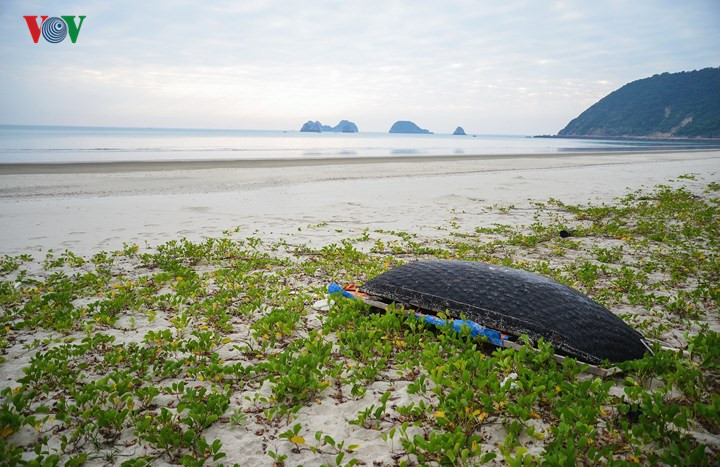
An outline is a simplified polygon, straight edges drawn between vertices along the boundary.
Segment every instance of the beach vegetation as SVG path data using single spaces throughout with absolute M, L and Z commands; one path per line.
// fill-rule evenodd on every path
M 460 216 L 440 237 L 426 237 L 414 232 L 364 230 L 317 248 L 288 241 L 267 242 L 261 236 L 236 238 L 237 231 L 199 242 L 179 238 L 153 248 L 126 245 L 117 252 L 99 252 L 86 259 L 69 251 L 35 260 L 31 255 L 3 256 L 0 265 L 0 366 L 7 377 L 0 387 L 0 455 L 8 465 L 100 462 L 139 465 L 170 463 L 197 465 L 241 461 L 225 433 L 254 438 L 252 454 L 281 465 L 299 463 L 337 465 L 372 463 L 463 465 L 500 461 L 510 465 L 626 463 L 630 464 L 715 465 L 720 459 L 716 441 L 720 435 L 720 259 L 720 203 L 718 186 L 695 175 L 661 185 L 629 192 L 612 202 L 572 205 L 550 199 L 532 204 L 535 212 L 526 225 L 466 225 Z M 483 261 L 536 272 L 578 289 L 609 308 L 650 339 L 654 353 L 620 365 L 622 373 L 600 377 L 587 374 L 588 365 L 571 358 L 556 362 L 551 344 L 541 341 L 514 349 L 499 349 L 448 327 L 429 326 L 398 304 L 378 313 L 363 302 L 325 293 L 328 283 L 358 284 L 406 261 L 437 258 Z M 337 411 L 337 426 L 314 414 Z M 326 308 L 312 308 L 317 300 L 325 300 Z

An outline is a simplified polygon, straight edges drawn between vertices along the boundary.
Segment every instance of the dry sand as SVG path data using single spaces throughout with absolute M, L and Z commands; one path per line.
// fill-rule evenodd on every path
M 81 255 L 121 248 L 124 242 L 154 245 L 183 236 L 193 240 L 220 235 L 224 230 L 240 228 L 240 233 L 250 235 L 257 231 L 269 238 L 294 237 L 292 241 L 322 244 L 367 227 L 373 229 L 425 231 L 425 235 L 438 235 L 436 227 L 458 219 L 466 225 L 485 225 L 496 221 L 497 212 L 488 213 L 482 207 L 490 205 L 515 205 L 519 214 L 503 218 L 503 222 L 525 222 L 532 217 L 522 215 L 522 208 L 532 209 L 527 199 L 543 200 L 552 197 L 571 203 L 613 199 L 629 188 L 654 185 L 688 172 L 709 176 L 708 181 L 719 179 L 720 151 L 496 156 L 326 160 L 181 162 L 81 164 L 0 165 L 0 254 L 40 253 L 49 249 L 69 249 Z M 308 229 L 304 227 L 328 222 L 324 229 Z
M 257 235 L 267 239 L 282 238 L 291 243 L 310 243 L 315 248 L 366 228 L 417 232 L 426 238 L 445 234 L 436 227 L 455 221 L 466 227 L 490 225 L 494 222 L 531 224 L 535 210 L 529 200 L 545 200 L 551 196 L 572 204 L 595 200 L 608 201 L 630 189 L 663 183 L 682 174 L 701 173 L 705 182 L 720 181 L 720 151 L 704 152 L 497 157 L 458 159 L 431 158 L 409 161 L 394 159 L 356 163 L 333 161 L 269 165 L 262 163 L 239 166 L 227 162 L 199 166 L 193 163 L 0 166 L 0 254 L 32 253 L 38 259 L 46 249 L 68 249 L 85 256 L 103 249 L 120 249 L 124 242 L 154 245 L 183 236 L 193 240 L 221 235 L 223 230 L 241 227 L 240 235 Z M 375 431 L 355 429 L 347 423 L 394 384 L 402 398 L 391 402 L 398 405 L 409 403 L 404 382 L 376 381 L 364 398 L 339 404 L 328 396 L 298 413 L 306 436 L 319 429 L 339 440 L 348 439 L 363 445 L 358 457 L 393 465 L 393 450 Z M 229 462 L 240 461 L 247 465 L 269 465 L 266 449 L 289 453 L 288 442 L 276 439 L 263 448 L 254 422 L 241 429 L 222 429 L 226 424 L 211 427 L 205 435 L 208 439 L 221 438 Z M 8 353 L 0 387 L 14 384 L 36 351 L 27 351 L 19 341 Z M 121 342 L 140 341 L 146 332 L 171 326 L 161 315 L 153 324 L 140 319 L 135 330 L 109 332 Z M 290 460 L 310 464 L 334 461 L 332 456 L 317 456 L 305 451 Z M 19 443 L 33 439 L 34 433 L 21 432 L 13 440 Z M 516 207 L 508 213 L 483 208 L 493 205 Z M 502 440 L 502 430 L 488 434 L 488 443 Z M 233 397 L 234 404 L 242 406 L 247 393 Z M 41 332 L 25 336 L 24 342 L 45 335 Z M 526 441 L 535 454 L 543 447 Z M 234 337 L 247 340 L 249 332 Z M 142 455 L 141 447 L 132 454 Z

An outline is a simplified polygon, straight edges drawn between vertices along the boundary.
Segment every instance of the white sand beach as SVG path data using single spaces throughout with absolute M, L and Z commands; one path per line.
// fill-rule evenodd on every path
M 438 235 L 436 227 L 457 219 L 464 225 L 488 225 L 499 221 L 497 212 L 487 212 L 482 207 L 514 205 L 517 209 L 502 218 L 501 222 L 531 223 L 529 200 L 542 200 L 553 197 L 572 204 L 596 200 L 608 201 L 630 189 L 663 183 L 681 174 L 700 173 L 709 181 L 720 180 L 720 151 L 671 152 L 407 158 L 288 161 L 239 161 L 82 164 L 33 164 L 0 166 L 0 255 L 68 249 L 79 254 L 122 248 L 124 242 L 153 246 L 183 236 L 193 241 L 220 235 L 223 231 L 238 228 L 245 237 L 259 231 L 267 238 L 286 238 L 290 242 L 322 244 L 362 229 L 426 231 L 426 236 Z M 323 228 L 305 228 L 322 223 Z
M 194 241 L 223 236 L 225 231 L 238 240 L 255 235 L 268 244 L 278 239 L 290 245 L 308 245 L 315 254 L 325 245 L 360 236 L 366 228 L 376 240 L 394 229 L 434 241 L 449 234 L 497 224 L 532 225 L 539 210 L 533 201 L 561 200 L 565 203 L 609 202 L 628 191 L 675 181 L 699 194 L 711 183 L 720 181 L 720 151 L 686 152 L 625 153 L 413 159 L 252 162 L 0 165 L 0 255 L 30 254 L 35 258 L 26 264 L 32 281 L 47 282 L 53 271 L 92 273 L 68 265 L 42 266 L 44 252 L 69 250 L 86 258 L 103 250 L 123 249 L 123 244 L 137 244 L 142 252 L 182 236 Z M 290 465 L 330 463 L 338 452 L 373 465 L 392 465 L 416 458 L 399 448 L 400 441 L 382 437 L 403 424 L 397 408 L 420 400 L 409 388 L 417 374 L 392 365 L 366 384 L 367 394 L 351 397 L 351 383 L 337 376 L 293 416 L 274 418 L 266 411 L 273 407 L 277 384 L 263 379 L 236 387 L 227 397 L 229 408 L 220 410 L 222 417 L 202 432 L 202 436 L 223 443 L 224 461 L 255 465 L 272 465 L 271 455 L 289 456 Z M 195 298 L 182 297 L 176 310 L 158 301 L 152 308 L 124 309 L 111 325 L 89 307 L 146 283 L 153 271 L 136 256 L 117 254 L 106 274 L 114 281 L 73 300 L 72 309 L 88 319 L 81 331 L 79 321 L 61 333 L 36 324 L 29 328 L 19 322 L 28 317 L 19 305 L 15 310 L 18 315 L 5 330 L 8 340 L 2 355 L 0 387 L 21 391 L 17 382 L 38 353 L 80 341 L 89 334 L 109 336 L 118 350 L 154 345 L 160 331 L 172 333 L 175 344 L 192 340 L 183 330 L 207 329 L 210 324 L 203 307 L 187 313 Z M 282 278 L 280 265 L 261 267 L 258 276 L 270 290 L 257 309 L 250 301 L 252 320 L 237 311 L 256 285 L 223 284 L 215 272 L 232 273 L 237 264 L 229 258 L 224 265 L 199 261 L 191 272 L 205 281 L 200 289 L 210 297 L 222 290 L 239 295 L 228 307 L 234 314 L 216 351 L 221 364 L 259 365 L 288 350 L 290 341 L 306 339 L 328 325 L 328 310 L 311 306 L 331 278 L 328 272 L 314 272 L 312 259 L 306 262 L 310 272 Z M 720 323 L 710 304 L 701 305 L 709 310 L 690 321 L 678 321 L 664 305 L 650 309 L 618 301 L 610 308 L 662 342 L 683 349 L 687 344 L 687 333 L 720 329 Z M 159 465 L 171 459 L 141 435 L 141 414 L 158 414 L 142 407 L 134 424 L 122 422 L 114 445 L 98 446 L 93 453 L 114 461 L 130 456 L 149 456 Z M 46 446 L 69 458 L 57 435 L 66 429 L 50 417 L 34 427 L 24 426 L 4 433 L 30 458 L 30 448 L 40 435 L 53 432 Z M 258 328 L 261 318 L 283 309 L 273 304 L 277 296 L 304 296 L 297 324 L 284 334 L 272 327 L 271 337 Z M 498 454 L 507 434 L 506 420 L 498 415 L 478 429 L 479 451 Z M 549 259 L 558 271 L 598 246 L 611 251 L 624 243 L 614 238 L 591 237 L 583 247 Z M 318 452 L 281 437 L 296 425 L 302 425 L 298 440 L 313 446 L 313 433 L 320 432 L 358 447 L 342 451 L 317 441 Z M 393 393 L 388 410 L 375 427 L 349 423 L 388 392 Z M 696 426 L 688 433 L 713 452 L 720 451 L 720 436 Z M 183 278 L 169 272 L 153 276 L 169 282 L 155 293 L 179 294 Z M 547 437 L 555 420 L 534 412 L 527 423 Z M 542 454 L 544 440 L 524 435 L 519 443 L 532 455 Z M 181 376 L 189 386 L 219 389 L 201 373 Z M 657 294 L 682 293 L 665 287 L 664 275 L 657 273 L 653 283 Z M 516 372 L 493 370 L 511 393 Z M 542 252 L 519 253 L 520 261 L 547 261 Z M 175 399 L 161 393 L 152 404 L 173 409 Z M 621 377 L 614 379 L 609 398 L 623 395 Z M 171 381 L 153 373 L 149 377 L 167 390 Z M 210 363 L 201 359 L 192 371 L 206 371 Z M 413 426 L 404 437 L 429 432 Z M 345 362 L 345 377 L 357 363 L 351 359 Z M 337 332 L 325 336 L 338 350 Z M 267 347 L 259 347 L 276 334 L 280 340 Z M 10 272 L 8 284 L 24 273 Z M 38 294 L 38 288 L 27 288 L 22 294 Z M 359 280 L 348 273 L 337 280 Z M 172 351 L 170 361 L 185 354 Z M 426 397 L 432 408 L 438 397 Z M 108 368 L 119 367 L 120 358 Z

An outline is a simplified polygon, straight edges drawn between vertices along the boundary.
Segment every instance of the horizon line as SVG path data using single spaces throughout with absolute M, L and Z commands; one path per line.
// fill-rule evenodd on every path
M 307 132 L 303 132 L 298 129 L 275 129 L 241 128 L 180 127 L 148 126 L 123 126 L 101 125 L 84 125 L 37 124 L 15 123 L 0 123 L 0 127 L 32 127 L 59 128 L 115 129 L 140 130 L 173 130 L 230 131 L 247 131 L 270 132 L 300 133 L 315 134 L 343 134 L 348 135 L 357 133 L 378 134 L 389 134 L 400 135 L 404 134 L 419 135 L 440 135 L 463 136 L 461 135 L 453 135 L 452 130 L 446 133 L 441 132 L 421 133 L 391 133 L 389 131 L 361 131 L 348 133 L 337 131 Z M 518 133 L 490 133 L 466 132 L 466 136 L 515 136 L 520 137 L 541 136 L 536 134 Z

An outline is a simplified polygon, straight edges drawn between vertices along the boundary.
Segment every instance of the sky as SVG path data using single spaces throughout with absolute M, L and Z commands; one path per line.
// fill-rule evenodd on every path
M 341 119 L 353 120 L 362 131 L 387 131 L 396 120 L 410 120 L 437 133 L 452 132 L 459 124 L 468 132 L 484 134 L 554 134 L 593 103 L 626 83 L 656 74 L 720 66 L 720 0 L 569 0 L 565 1 L 417 0 L 319 0 L 309 1 L 237 0 L 67 1 L 0 0 L 0 124 L 24 124 L 297 130 L 308 119 L 334 125 Z M 23 15 L 86 15 L 76 43 L 33 42 Z

